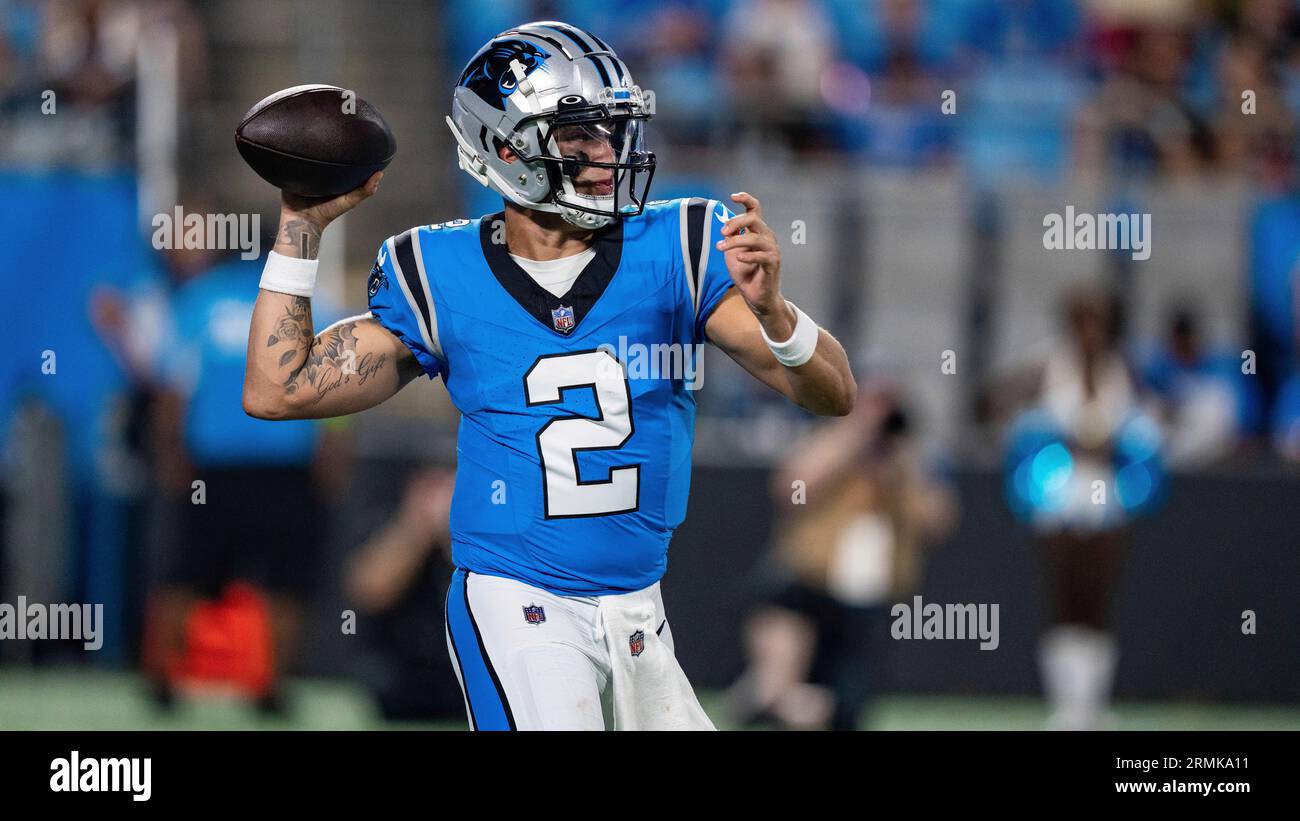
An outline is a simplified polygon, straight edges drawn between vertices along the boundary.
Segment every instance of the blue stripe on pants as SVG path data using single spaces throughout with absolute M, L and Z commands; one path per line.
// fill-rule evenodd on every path
M 515 724 L 504 691 L 488 657 L 468 602 L 466 583 L 468 572 L 458 568 L 453 575 L 447 601 L 447 624 L 456 657 L 453 661 L 458 663 L 474 728 L 478 730 L 514 730 Z

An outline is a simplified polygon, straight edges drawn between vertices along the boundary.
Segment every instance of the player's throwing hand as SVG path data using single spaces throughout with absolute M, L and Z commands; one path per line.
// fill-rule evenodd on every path
M 726 265 L 732 280 L 750 308 L 760 319 L 766 316 L 783 316 L 788 312 L 780 291 L 779 275 L 780 267 L 780 251 L 775 234 L 763 220 L 761 204 L 757 198 L 745 192 L 731 194 L 731 200 L 744 206 L 746 210 L 726 222 L 721 231 L 724 237 L 716 247 L 725 253 Z
M 380 171 L 371 175 L 366 182 L 352 191 L 333 197 L 308 198 L 282 190 L 282 208 L 296 213 L 311 220 L 322 228 L 371 196 L 377 191 L 384 172 Z

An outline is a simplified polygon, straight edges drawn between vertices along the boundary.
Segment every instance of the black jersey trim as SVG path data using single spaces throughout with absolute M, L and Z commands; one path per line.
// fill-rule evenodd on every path
M 494 227 L 498 220 L 504 220 L 504 212 L 483 217 L 480 226 L 480 240 L 484 257 L 495 278 L 517 303 L 548 329 L 561 336 L 571 336 L 604 292 L 620 265 L 623 240 L 623 225 L 621 219 L 596 233 L 593 245 L 596 254 L 579 275 L 568 292 L 559 298 L 540 286 L 512 259 L 505 243 L 493 242 Z M 552 312 L 562 307 L 571 308 L 574 315 L 574 327 L 566 331 L 556 330 Z

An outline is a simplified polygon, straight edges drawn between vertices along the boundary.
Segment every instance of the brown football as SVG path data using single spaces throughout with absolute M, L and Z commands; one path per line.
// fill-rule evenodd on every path
M 377 109 L 350 91 L 332 85 L 312 84 L 284 89 L 265 98 L 251 108 L 236 128 L 236 145 L 241 155 L 257 174 L 274 186 L 302 196 L 317 197 L 335 196 L 355 189 L 377 171 L 384 169 L 395 155 L 396 141 L 389 127 Z

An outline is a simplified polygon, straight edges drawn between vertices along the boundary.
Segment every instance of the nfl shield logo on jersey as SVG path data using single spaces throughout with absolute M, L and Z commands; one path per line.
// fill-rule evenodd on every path
M 639 630 L 630 636 L 629 641 L 631 656 L 636 657 L 643 652 L 645 644 L 645 635 L 643 631 Z
M 544 623 L 546 619 L 544 608 L 533 604 L 522 607 L 526 623 L 535 625 Z
M 566 333 L 573 329 L 575 324 L 574 313 L 573 308 L 561 305 L 557 308 L 552 310 L 553 326 L 555 330 Z

